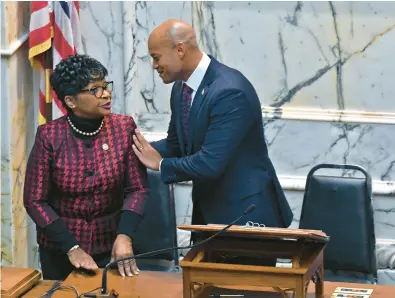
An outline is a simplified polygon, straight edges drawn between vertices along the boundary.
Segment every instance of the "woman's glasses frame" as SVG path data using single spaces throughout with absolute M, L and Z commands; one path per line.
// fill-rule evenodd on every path
M 102 86 L 96 86 L 89 89 L 83 89 L 79 91 L 82 92 L 88 92 L 95 96 L 95 97 L 100 99 L 103 95 L 105 90 L 111 93 L 112 93 L 113 89 L 113 81 L 111 81 L 106 83 Z

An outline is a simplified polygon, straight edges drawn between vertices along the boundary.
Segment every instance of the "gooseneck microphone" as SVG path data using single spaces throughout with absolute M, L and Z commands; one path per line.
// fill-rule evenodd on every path
M 155 255 L 174 250 L 195 248 L 208 242 L 219 235 L 223 233 L 227 230 L 232 226 L 241 220 L 256 208 L 256 204 L 252 204 L 246 208 L 242 215 L 222 229 L 214 234 L 208 238 L 197 243 L 192 245 L 181 247 L 174 247 L 161 249 L 149 252 L 123 258 L 111 262 L 106 265 L 103 271 L 102 276 L 102 290 L 100 294 L 95 297 L 112 297 L 112 294 L 107 294 L 107 273 L 108 269 L 115 265 L 119 262 L 124 261 L 136 259 L 146 256 L 150 256 Z

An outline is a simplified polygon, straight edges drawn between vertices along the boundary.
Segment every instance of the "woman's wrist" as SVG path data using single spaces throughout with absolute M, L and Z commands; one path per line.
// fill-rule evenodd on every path
M 126 240 L 130 242 L 132 245 L 132 239 L 129 235 L 123 234 L 119 234 L 118 233 L 117 238 L 122 238 L 120 239 Z
M 73 245 L 75 246 L 71 247 L 67 253 L 68 256 L 74 251 L 80 247 L 79 245 Z

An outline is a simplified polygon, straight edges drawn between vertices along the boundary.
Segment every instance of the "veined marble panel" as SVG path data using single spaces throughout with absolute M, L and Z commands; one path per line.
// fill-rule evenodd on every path
M 165 85 L 156 72 L 151 68 L 151 58 L 148 51 L 148 38 L 150 33 L 154 28 L 167 19 L 176 18 L 191 22 L 191 2 L 187 1 L 173 2 L 144 2 L 140 1 L 134 2 L 123 2 L 124 20 L 124 69 L 126 114 L 132 114 L 139 113 L 143 111 L 150 113 L 168 113 L 169 109 L 169 98 L 171 89 L 171 85 Z
M 378 270 L 378 284 L 391 285 L 395 285 L 395 270 L 385 269 L 380 269 L 382 270 Z
M 84 48 L 86 52 L 102 61 L 109 68 L 110 76 L 115 80 L 114 112 L 128 114 L 155 113 L 164 114 L 169 113 L 169 97 L 171 85 L 165 85 L 151 68 L 151 59 L 148 54 L 147 41 L 149 34 L 155 26 L 170 18 L 178 18 L 192 23 L 197 32 L 199 43 L 205 51 L 229 66 L 237 68 L 249 78 L 255 87 L 265 108 L 284 108 L 283 119 L 297 119 L 328 120 L 324 110 L 345 110 L 344 114 L 331 115 L 329 121 L 381 122 L 383 111 L 390 115 L 382 121 L 394 122 L 392 95 L 394 91 L 391 78 L 394 74 L 395 65 L 391 57 L 394 44 L 395 4 L 391 2 L 201 2 L 143 2 L 139 1 L 115 2 L 95 2 L 81 1 L 81 20 Z M 295 114 L 289 107 L 304 109 L 323 109 L 323 113 L 317 116 L 308 111 Z M 377 118 L 368 114 L 360 116 L 348 115 L 348 111 L 378 112 Z M 274 110 L 275 118 L 280 113 Z
M 377 246 L 377 250 L 378 268 L 383 269 L 395 269 L 395 241 L 389 240 L 385 241 L 381 241 Z
M 365 168 L 370 174 L 374 180 L 379 180 L 388 181 L 395 180 L 394 172 L 395 156 L 390 148 L 394 148 L 393 140 L 389 137 L 393 129 L 393 125 L 357 124 L 316 122 L 312 126 L 312 123 L 307 121 L 274 120 L 265 123 L 265 135 L 269 148 L 269 153 L 278 174 L 287 175 L 306 176 L 308 172 L 314 165 L 322 163 L 353 164 L 359 165 Z
M 162 114 L 154 113 L 138 113 L 140 114 L 135 114 L 135 117 L 139 127 L 141 131 L 148 132 L 152 135 L 152 133 L 158 133 L 157 137 L 159 140 L 165 137 L 166 137 L 171 115 L 170 113 L 160 113 Z
M 102 1 L 98 2 L 84 1 L 80 1 L 80 17 L 82 40 L 83 48 L 83 52 L 99 60 L 109 71 L 108 79 L 114 81 L 113 102 L 113 112 L 124 114 L 125 105 L 124 100 L 124 86 L 123 69 L 123 37 L 122 2 L 118 1 Z
M 392 50 L 395 46 L 395 3 L 390 2 L 251 2 L 193 2 L 193 24 L 197 31 L 200 43 L 203 48 L 224 63 L 238 69 L 250 79 L 257 91 L 263 105 L 275 107 L 309 107 L 325 109 L 344 109 L 387 112 L 394 111 L 393 99 L 394 87 L 390 78 L 394 76 L 395 63 L 392 58 Z

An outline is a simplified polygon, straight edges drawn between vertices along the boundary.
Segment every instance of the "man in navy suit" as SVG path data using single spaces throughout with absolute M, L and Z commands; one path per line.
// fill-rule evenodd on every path
M 246 221 L 251 221 L 273 227 L 289 227 L 293 219 L 293 215 L 279 182 L 274 168 L 269 158 L 264 136 L 260 101 L 254 88 L 245 76 L 238 71 L 222 64 L 212 57 L 202 52 L 197 45 L 195 30 L 188 24 L 179 20 L 168 20 L 160 25 L 151 33 L 148 43 L 149 51 L 153 60 L 152 65 L 165 84 L 174 83 L 171 94 L 171 117 L 167 138 L 150 144 L 144 138 L 138 130 L 136 130 L 134 151 L 145 166 L 153 170 L 160 170 L 163 183 L 172 183 L 193 180 L 193 189 L 192 193 L 193 207 L 192 224 L 228 224 L 240 215 L 250 204 L 255 204 L 257 208 L 246 217 Z

